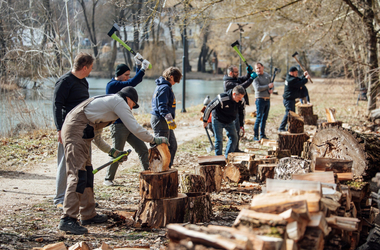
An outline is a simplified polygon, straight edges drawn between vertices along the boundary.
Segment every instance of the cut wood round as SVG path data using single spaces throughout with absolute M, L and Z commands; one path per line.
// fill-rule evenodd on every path
M 304 142 L 308 140 L 309 136 L 305 133 L 296 134 L 294 133 L 279 133 L 278 136 L 278 144 L 279 150 L 282 150 L 289 149 L 291 153 L 291 155 L 296 155 L 300 156 L 302 151 L 303 151 L 303 146 Z
M 205 192 L 205 179 L 204 177 L 200 175 L 188 174 L 181 174 L 180 177 L 180 189 L 181 193 L 186 193 L 201 192 Z
M 352 171 L 355 177 L 363 176 L 365 180 L 370 180 L 378 171 L 378 164 L 380 160 L 380 140 L 376 135 L 368 134 L 360 134 L 348 129 L 340 127 L 329 127 L 331 128 L 320 129 L 317 131 L 312 140 L 310 147 L 310 153 L 312 161 L 312 170 L 315 170 L 315 161 L 317 157 L 331 158 L 347 160 L 353 160 Z
M 210 196 L 208 193 L 189 193 L 188 195 L 187 204 L 185 210 L 184 222 L 194 223 L 193 224 L 201 222 L 208 222 L 210 219 L 212 215 L 212 206 Z
M 288 131 L 291 133 L 303 133 L 304 131 L 304 122 L 303 118 L 299 115 L 292 111 L 289 111 L 288 118 L 288 122 L 289 126 L 288 127 Z
M 167 144 L 163 143 L 155 147 L 149 149 L 149 170 L 153 172 L 160 172 L 169 170 L 169 166 L 171 158 L 171 155 L 169 150 Z
M 223 179 L 228 182 L 241 183 L 244 181 L 248 181 L 250 176 L 249 170 L 248 170 L 247 166 L 243 164 L 229 163 L 225 168 L 224 170 Z
M 170 223 L 183 223 L 184 221 L 185 210 L 187 205 L 187 195 L 185 194 L 179 193 L 177 197 L 173 198 L 153 200 L 146 199 L 142 199 L 139 204 L 138 210 L 136 212 L 135 218 L 135 222 L 134 226 L 144 228 L 157 228 L 164 227 Z
M 318 116 L 313 114 L 313 105 L 307 104 L 302 104 L 297 106 L 297 112 L 304 120 L 304 124 L 307 125 L 317 125 Z
M 140 195 L 142 199 L 156 199 L 169 198 L 173 198 L 178 196 L 178 169 L 170 169 L 170 170 L 163 172 L 158 173 L 149 171 L 144 171 L 140 173 Z
M 195 170 L 195 174 L 203 176 L 205 179 L 206 192 L 219 192 L 221 188 L 221 184 L 223 176 L 223 172 L 220 166 L 218 165 L 199 165 L 201 166 L 196 166 Z
M 325 122 L 321 123 L 320 127 L 321 126 L 323 128 L 338 126 L 342 127 L 340 126 L 342 126 L 342 122 L 341 121 L 338 121 L 334 122 Z
M 266 181 L 267 178 L 273 179 L 275 174 L 275 167 L 278 165 L 276 164 L 262 164 L 258 165 L 258 171 L 256 180 L 261 183 Z

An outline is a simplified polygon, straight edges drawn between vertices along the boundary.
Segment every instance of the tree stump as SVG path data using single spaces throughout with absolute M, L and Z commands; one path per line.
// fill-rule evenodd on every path
M 184 222 L 188 222 L 193 224 L 201 222 L 208 222 L 210 219 L 212 215 L 212 206 L 210 196 L 208 193 L 189 193 L 188 195 L 187 204 L 185 207 L 185 211 Z
M 169 150 L 167 144 L 163 143 L 159 145 L 149 149 L 149 170 L 153 172 L 160 172 L 169 170 L 169 166 L 171 158 L 171 155 Z
M 204 177 L 205 178 L 205 182 L 206 192 L 219 192 L 221 188 L 221 185 L 223 174 L 221 167 L 218 165 L 200 165 L 202 166 L 197 166 L 195 169 L 195 173 Z
M 262 183 L 262 182 L 266 181 L 267 178 L 273 179 L 275 174 L 275 167 L 278 165 L 276 164 L 262 164 L 258 165 L 257 181 Z
M 244 181 L 248 181 L 250 176 L 250 174 L 248 168 L 243 164 L 229 163 L 225 168 L 224 170 L 223 179 L 228 182 L 241 183 Z
M 194 193 L 204 192 L 206 191 L 205 184 L 205 179 L 204 177 L 200 175 L 188 174 L 181 174 L 180 177 L 180 189 L 181 193 L 191 193 L 196 192 Z
M 277 159 L 281 159 L 287 157 L 291 157 L 291 151 L 288 149 L 282 150 L 278 150 L 278 149 L 274 151 L 274 155 Z
M 298 115 L 302 117 L 304 120 L 304 124 L 307 125 L 317 125 L 318 116 L 313 114 L 313 105 L 307 104 L 302 104 L 297 106 L 297 111 Z
M 179 193 L 177 197 L 173 198 L 152 200 L 148 199 L 142 199 L 139 204 L 138 210 L 136 211 L 135 220 L 135 227 L 148 228 L 157 228 L 164 227 L 170 223 L 183 223 L 184 219 L 185 211 L 187 203 L 187 195 Z
M 170 169 L 170 170 L 163 172 L 158 173 L 149 171 L 144 171 L 140 173 L 140 195 L 142 199 L 156 199 L 169 198 L 173 198 L 178 196 L 178 169 Z
M 331 128 L 320 129 L 317 131 L 312 140 L 310 147 L 310 153 L 312 161 L 312 170 L 315 170 L 315 162 L 317 157 L 332 158 L 346 160 L 353 160 L 352 171 L 355 177 L 363 176 L 365 180 L 370 180 L 378 171 L 378 164 L 380 160 L 380 140 L 376 135 L 368 134 L 360 134 L 348 129 L 340 127 L 329 127 Z
M 303 146 L 304 142 L 308 140 L 309 136 L 305 133 L 296 134 L 294 133 L 279 133 L 278 136 L 278 146 L 280 150 L 290 149 L 291 155 L 296 155 L 300 156 L 303 150 Z
M 294 112 L 293 111 L 289 111 L 288 118 L 288 122 L 289 126 L 288 127 L 288 132 L 293 133 L 304 133 L 304 121 L 302 117 L 298 115 Z

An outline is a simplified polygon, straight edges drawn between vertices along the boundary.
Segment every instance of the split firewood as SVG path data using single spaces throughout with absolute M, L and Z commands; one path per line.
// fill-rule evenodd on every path
M 200 175 L 188 174 L 181 174 L 180 177 L 180 189 L 181 193 L 201 192 L 206 192 L 205 183 L 205 179 L 204 177 Z
M 249 162 L 254 160 L 255 158 L 255 154 L 251 153 L 247 153 L 233 152 L 234 153 L 229 153 L 227 157 L 227 163 L 241 164 L 243 162 Z
M 170 198 L 174 198 L 178 196 L 178 169 L 171 169 L 165 172 L 160 172 L 142 171 L 140 174 L 140 195 L 142 199 L 153 199 Z
M 334 122 L 336 122 L 335 115 L 335 109 L 333 108 L 325 108 L 326 113 L 327 121 L 331 123 Z
M 318 181 L 324 183 L 335 183 L 335 180 L 333 172 L 311 172 L 313 173 L 297 174 L 293 174 L 292 177 L 293 180 L 316 181 Z
M 102 242 L 101 246 L 98 248 L 92 249 L 95 250 L 112 250 L 114 249 L 107 244 L 103 242 Z
M 77 243 L 72 246 L 67 249 L 69 250 L 89 250 L 93 249 L 89 246 L 88 245 L 86 242 L 79 242 Z
M 213 192 L 219 192 L 221 188 L 221 184 L 223 177 L 223 172 L 221 166 L 217 165 L 201 165 L 195 167 L 195 174 L 203 176 L 205 179 L 205 184 L 206 192 L 212 193 Z
M 170 161 L 171 159 L 171 155 L 169 150 L 167 144 L 163 143 L 159 145 L 149 149 L 149 170 L 153 172 L 160 172 L 169 170 Z
M 347 231 L 357 231 L 358 229 L 359 224 L 360 220 L 356 218 L 352 218 L 335 216 L 331 216 L 326 218 L 328 225 L 334 228 L 335 228 Z
M 296 241 L 300 240 L 303 236 L 306 229 L 307 223 L 308 225 L 308 221 L 303 218 L 297 213 L 292 209 L 290 209 L 278 215 L 285 219 L 288 223 L 286 227 L 287 234 L 289 238 L 295 241 Z
M 266 188 L 266 192 L 269 193 L 276 192 L 274 193 L 283 192 L 289 192 L 289 194 L 300 195 L 298 194 L 303 194 L 304 192 L 308 192 L 315 193 L 322 197 L 322 184 L 319 182 L 315 182 L 299 180 L 284 180 L 272 179 L 268 179 L 267 181 Z
M 335 201 L 331 199 L 322 197 L 321 200 L 321 201 L 330 211 L 335 212 L 341 205 L 340 203 Z
M 318 250 L 323 250 L 324 248 L 324 239 L 322 230 L 321 230 L 318 228 L 307 228 L 303 238 L 298 242 L 298 245 L 299 249 Z
M 59 243 L 50 244 L 43 247 L 42 250 L 67 250 L 67 249 L 64 243 L 63 242 L 59 242 Z
M 238 163 L 228 163 L 224 170 L 223 177 L 224 180 L 228 182 L 239 183 L 241 183 L 245 181 L 248 181 L 250 177 L 250 174 L 248 169 L 245 165 Z
M 293 111 L 289 111 L 288 118 L 288 132 L 291 133 L 304 133 L 304 122 L 303 118 L 294 112 Z
M 328 225 L 325 216 L 322 212 L 317 212 L 319 213 L 312 213 L 310 216 L 311 219 L 307 225 L 309 227 L 314 227 L 318 228 L 323 231 L 324 236 L 326 236 L 330 233 L 331 229 Z

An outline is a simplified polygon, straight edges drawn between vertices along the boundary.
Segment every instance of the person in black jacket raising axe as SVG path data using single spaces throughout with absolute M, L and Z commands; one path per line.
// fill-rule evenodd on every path
M 246 89 L 251 85 L 253 81 L 257 76 L 256 72 L 254 72 L 252 66 L 248 65 L 246 69 L 248 73 L 244 76 L 239 77 L 239 72 L 237 66 L 233 65 L 232 65 L 227 69 L 227 73 L 228 74 L 223 77 L 224 85 L 224 90 L 226 93 L 229 89 L 230 90 L 239 85 L 240 86 L 244 87 L 244 89 Z M 241 138 L 244 134 L 244 123 L 241 124 L 239 123 L 240 115 L 238 114 L 235 121 L 236 131 L 237 131 L 238 139 L 236 147 L 234 152 L 242 152 L 239 148 L 239 144 L 240 136 Z M 247 93 L 245 93 L 244 97 L 246 105 L 249 105 L 249 98 Z M 242 118 L 244 122 L 244 114 L 245 110 L 244 110 Z
M 307 71 L 304 72 L 304 76 L 300 77 L 298 77 L 298 71 L 297 67 L 294 66 L 289 69 L 289 73 L 286 76 L 284 92 L 283 97 L 283 103 L 286 109 L 286 113 L 285 114 L 278 130 L 280 132 L 286 132 L 286 128 L 288 115 L 289 111 L 291 111 L 295 112 L 295 99 L 300 98 L 302 95 L 302 87 L 307 83 L 310 78 L 310 77 Z

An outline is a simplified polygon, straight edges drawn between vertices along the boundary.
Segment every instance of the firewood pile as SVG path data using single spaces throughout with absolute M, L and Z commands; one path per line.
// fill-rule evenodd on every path
M 47 245 L 42 248 L 33 248 L 33 250 L 110 250 L 114 249 L 107 244 L 103 242 L 98 248 L 93 248 L 85 242 L 81 241 L 83 242 L 79 242 L 69 247 L 65 247 L 67 246 L 62 242 L 51 244 Z

